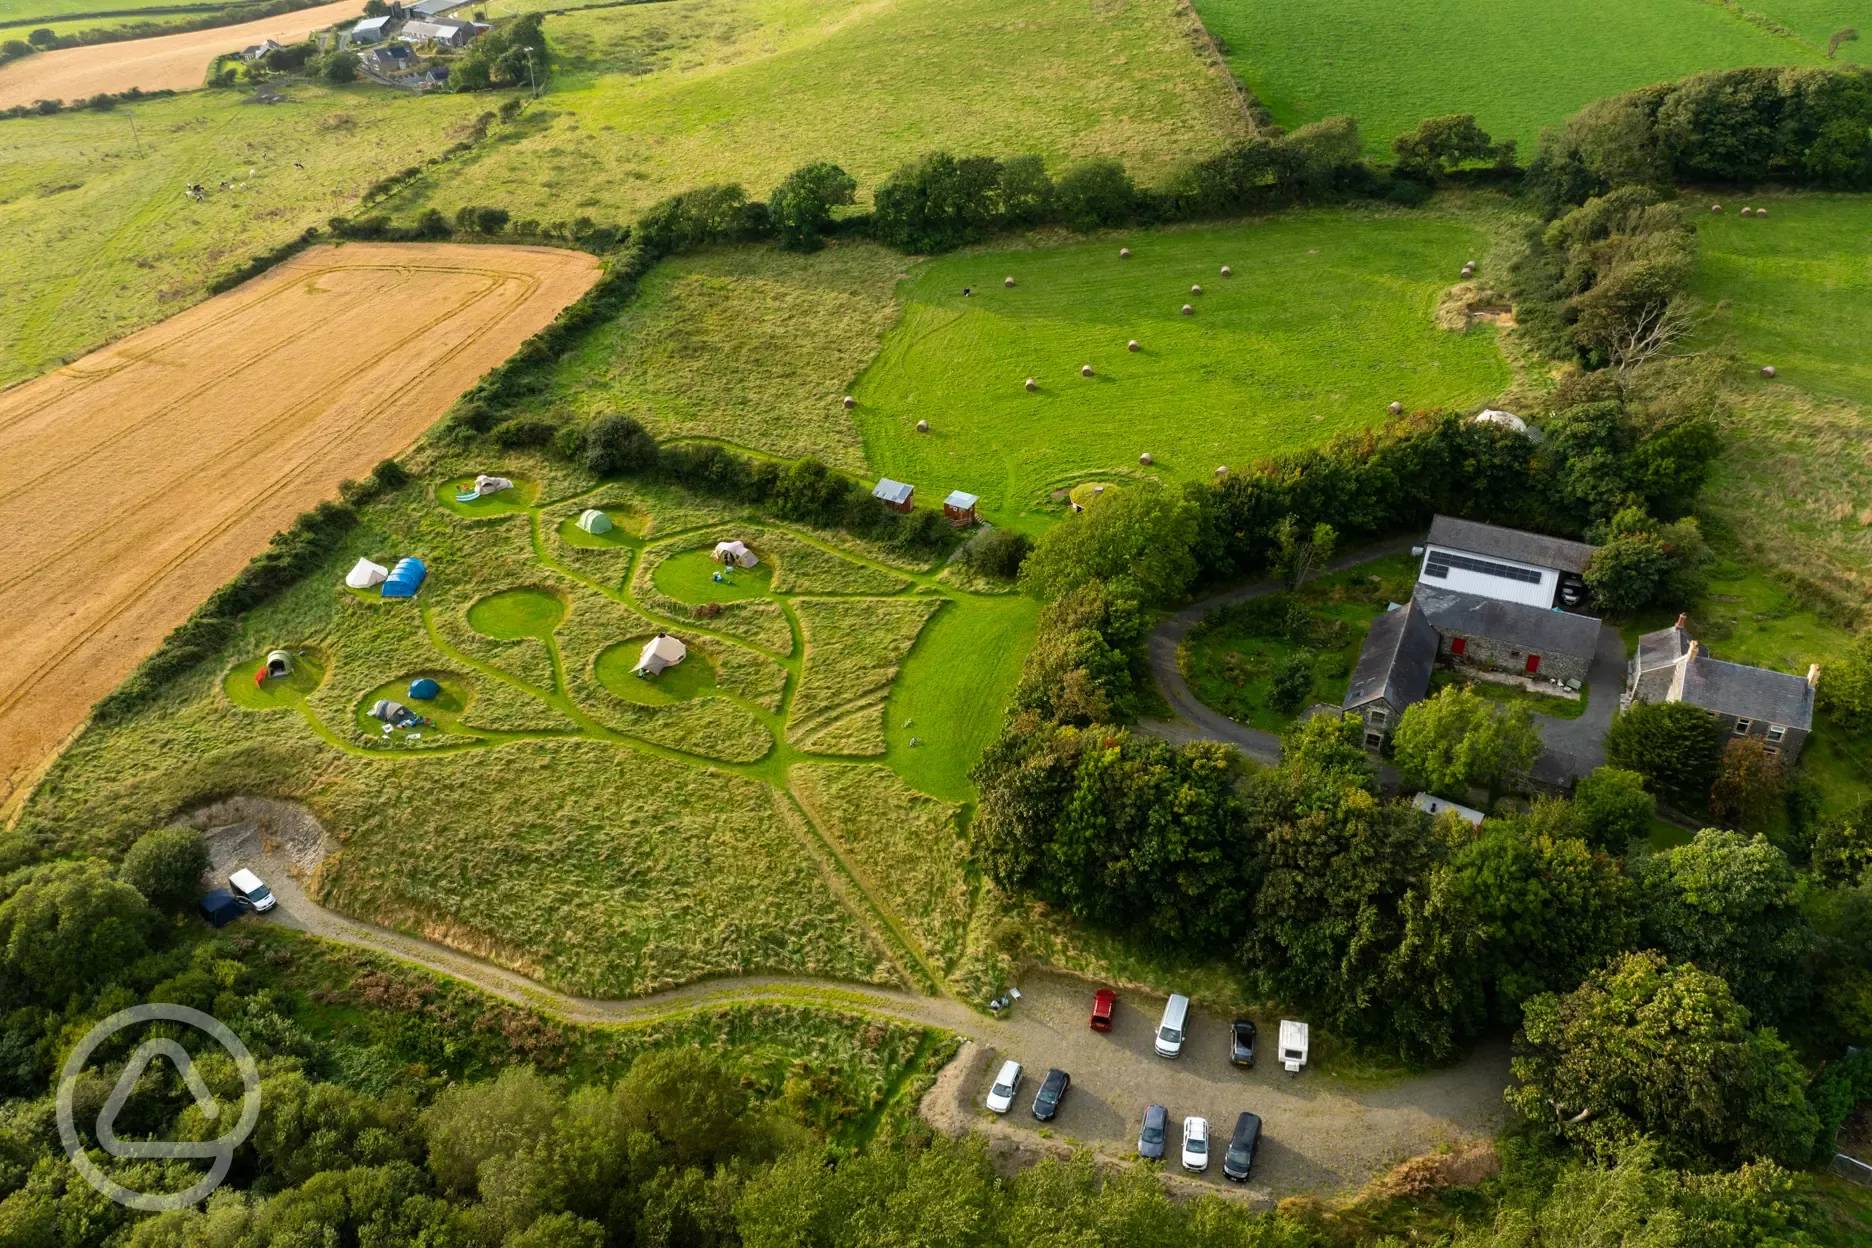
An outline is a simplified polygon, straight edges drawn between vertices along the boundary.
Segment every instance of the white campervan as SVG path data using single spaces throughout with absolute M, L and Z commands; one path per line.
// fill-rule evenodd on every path
M 250 870 L 244 868 L 234 871 L 229 878 L 229 884 L 236 897 L 257 912 L 264 912 L 276 906 L 276 899 L 264 882 Z
M 1172 994 L 1168 1000 L 1154 1042 L 1155 1051 L 1160 1057 L 1175 1058 L 1179 1056 L 1185 1039 L 1190 1003 L 1186 995 Z

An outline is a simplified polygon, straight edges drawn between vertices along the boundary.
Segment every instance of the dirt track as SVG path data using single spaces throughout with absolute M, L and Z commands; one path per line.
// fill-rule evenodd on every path
M 87 713 L 155 644 L 297 515 L 412 443 L 461 392 L 586 290 L 598 276 L 597 262 L 582 252 L 530 247 L 354 244 L 316 247 L 256 280 L 58 370 L 0 394 L 0 458 L 11 478 L 0 498 L 0 798 L 0 809 Z
M 364 0 L 342 1 L 247 23 L 173 35 L 65 49 L 23 58 L 0 70 L 0 108 L 48 99 L 75 100 L 98 94 L 123 92 L 134 86 L 144 90 L 190 90 L 203 86 L 209 61 L 220 53 L 237 51 L 270 38 L 282 44 L 302 41 L 315 31 L 362 13 Z

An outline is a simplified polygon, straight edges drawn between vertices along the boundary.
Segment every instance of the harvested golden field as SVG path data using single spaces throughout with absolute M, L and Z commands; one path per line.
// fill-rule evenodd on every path
M 59 50 L 23 58 L 0 70 L 0 109 L 47 99 L 72 101 L 103 93 L 118 93 L 134 87 L 144 90 L 190 90 L 203 85 L 209 63 L 215 56 L 272 39 L 283 45 L 302 41 L 315 31 L 362 13 L 364 0 L 340 0 L 334 3 L 236 25 L 158 37 Z
M 576 251 L 508 246 L 356 245 L 313 248 L 250 283 L 0 396 L 0 461 L 10 465 L 12 485 L 0 502 L 0 714 L 0 804 L 161 638 L 301 512 L 413 442 L 467 386 L 583 293 L 599 275 L 596 259 Z

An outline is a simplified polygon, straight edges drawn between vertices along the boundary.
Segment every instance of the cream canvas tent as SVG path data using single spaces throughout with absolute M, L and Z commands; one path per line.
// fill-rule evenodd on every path
M 686 656 L 686 645 L 678 639 L 667 634 L 659 633 L 646 644 L 634 672 L 644 676 L 654 676 L 683 661 Z
M 368 589 L 381 584 L 387 579 L 388 569 L 365 558 L 360 558 L 345 578 L 345 585 L 357 589 Z
M 719 542 L 715 547 L 713 557 L 718 562 L 730 563 L 743 568 L 755 566 L 760 560 L 741 540 Z
M 478 495 L 483 496 L 513 488 L 513 483 L 510 479 L 487 475 L 479 475 L 475 478 L 474 487 L 475 491 Z
M 267 678 L 278 678 L 290 675 L 293 669 L 292 657 L 289 652 L 282 650 L 274 650 L 266 655 L 265 666 L 265 673 Z
M 611 531 L 614 526 L 610 518 L 604 511 L 596 509 L 587 509 L 578 517 L 577 526 L 582 530 L 590 534 L 601 534 Z

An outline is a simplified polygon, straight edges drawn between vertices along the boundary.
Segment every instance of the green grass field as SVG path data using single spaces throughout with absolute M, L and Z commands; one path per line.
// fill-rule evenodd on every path
M 902 0 L 885 6 L 846 0 L 678 0 L 556 16 L 546 26 L 557 66 L 545 107 L 529 111 L 524 138 L 478 156 L 402 197 L 399 208 L 500 203 L 520 218 L 559 219 L 585 214 L 625 220 L 674 190 L 736 180 L 760 199 L 791 170 L 814 159 L 836 160 L 861 181 L 861 198 L 897 165 L 933 149 L 1044 156 L 1053 165 L 1093 155 L 1123 157 L 1143 179 L 1160 179 L 1180 158 L 1211 153 L 1244 133 L 1245 122 L 1221 76 L 1197 59 L 1187 19 L 1172 4 L 1129 0 L 1041 0 L 1014 10 L 988 0 Z
M 1845 10 L 1858 9 L 1859 25 L 1866 25 L 1864 9 L 1848 0 L 1751 0 L 1748 8 L 1766 11 L 1801 33 L 1799 38 L 1775 36 L 1734 9 L 1701 0 L 1643 0 L 1625 5 L 1606 0 L 1507 0 L 1485 4 L 1453 4 L 1443 0 L 1353 0 L 1324 7 L 1301 0 L 1194 0 L 1197 13 L 1222 46 L 1231 69 L 1283 124 L 1291 126 L 1345 113 L 1357 117 L 1369 152 L 1388 155 L 1392 139 L 1428 116 L 1470 112 L 1495 139 L 1515 139 L 1529 157 L 1541 132 L 1595 99 L 1704 70 L 1745 66 L 1822 63 L 1829 30 L 1850 24 Z
M 258 108 L 231 91 L 202 92 L 100 112 L 67 113 L 0 123 L 0 386 L 37 373 L 65 358 L 131 332 L 206 298 L 206 281 L 333 215 L 349 212 L 369 183 L 434 154 L 465 134 L 476 115 L 499 104 L 498 96 L 416 96 L 367 86 L 331 88 L 292 86 L 288 103 Z M 195 203 L 182 194 L 188 181 L 211 187 L 205 202 Z M 214 190 L 224 178 L 247 182 L 244 192 Z
M 1490 328 L 1448 334 L 1432 326 L 1433 307 L 1467 258 L 1486 260 L 1490 237 L 1481 225 L 1453 218 L 1361 209 L 1312 212 L 1227 226 L 1119 236 L 1041 248 L 1006 246 L 941 258 L 919 267 L 899 289 L 906 312 L 856 389 L 858 422 L 872 467 L 937 499 L 955 487 L 978 493 L 990 517 L 1004 523 L 1086 477 L 1135 471 L 1140 453 L 1153 454 L 1156 475 L 1176 480 L 1207 479 L 1217 465 L 1241 465 L 1379 422 L 1393 399 L 1413 408 L 1478 406 L 1511 380 Z

